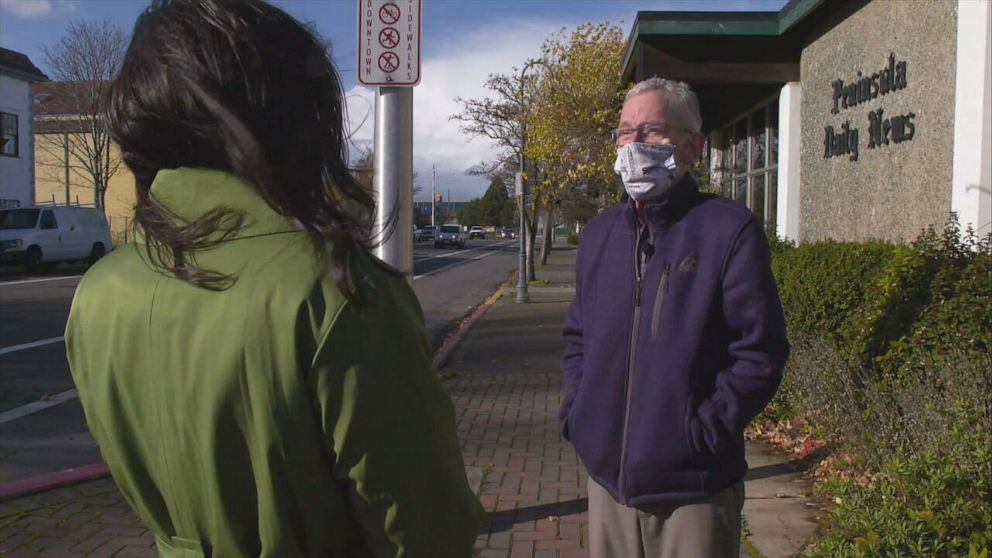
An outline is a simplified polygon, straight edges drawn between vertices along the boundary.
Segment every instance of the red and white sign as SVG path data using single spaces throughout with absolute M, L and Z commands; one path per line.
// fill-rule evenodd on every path
M 414 86 L 420 82 L 421 10 L 422 0 L 359 0 L 358 59 L 358 81 L 364 85 L 381 86 Z

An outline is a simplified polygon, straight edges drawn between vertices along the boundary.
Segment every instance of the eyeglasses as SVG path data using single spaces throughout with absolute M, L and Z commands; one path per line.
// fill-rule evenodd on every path
M 631 128 L 630 127 L 618 128 L 611 131 L 611 139 L 617 144 L 631 142 L 635 133 L 647 143 L 659 143 L 667 139 L 672 140 L 674 132 L 683 131 L 690 132 L 688 128 L 664 125 L 648 124 L 643 124 L 639 126 Z

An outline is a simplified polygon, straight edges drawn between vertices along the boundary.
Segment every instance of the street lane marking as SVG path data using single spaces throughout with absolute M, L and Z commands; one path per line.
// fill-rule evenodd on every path
M 10 286 L 15 285 L 35 283 L 73 279 L 81 278 L 83 275 L 74 275 L 70 276 L 66 276 L 50 278 L 37 279 L 16 281 L 6 282 L 0 282 L 0 286 Z
M 63 336 L 17 345 L 8 347 L 0 348 L 0 355 L 11 353 L 18 351 L 24 350 L 56 343 L 63 342 L 65 337 Z
M 465 264 L 471 261 L 475 261 L 499 253 L 499 251 L 488 251 L 485 253 L 467 260 L 464 260 L 456 262 L 428 272 L 420 275 L 414 276 L 412 280 L 417 280 L 424 277 L 428 277 L 436 274 L 453 267 Z
M 449 252 L 431 256 L 421 257 L 416 261 L 424 261 L 439 258 L 451 256 L 468 252 L 478 249 L 480 248 L 470 248 L 454 252 Z
M 6 423 L 23 417 L 55 406 L 78 398 L 78 391 L 75 389 L 70 389 L 54 395 L 44 400 L 41 400 L 26 404 L 4 412 L 0 412 L 0 424 Z
M 429 256 L 414 257 L 415 261 L 424 261 L 438 258 L 447 257 L 472 251 L 474 250 L 485 249 L 493 247 L 504 246 L 510 244 L 506 242 L 498 242 L 483 246 L 478 246 L 454 252 L 450 252 Z

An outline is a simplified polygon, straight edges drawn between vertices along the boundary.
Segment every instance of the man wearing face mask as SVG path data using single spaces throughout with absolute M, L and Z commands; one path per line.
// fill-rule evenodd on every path
M 699 158 L 704 144 L 698 100 L 687 84 L 654 77 L 635 85 L 626 96 L 618 129 L 613 134 L 618 149 L 615 167 L 626 189 L 621 202 L 590 221 L 583 232 L 576 264 L 576 294 L 565 321 L 564 384 L 560 417 L 563 436 L 572 442 L 589 474 L 589 545 L 593 558 L 738 557 L 746 470 L 743 429 L 768 403 L 778 387 L 789 350 L 781 305 L 770 267 L 768 243 L 759 221 L 746 207 L 715 195 L 701 193 L 688 171 Z

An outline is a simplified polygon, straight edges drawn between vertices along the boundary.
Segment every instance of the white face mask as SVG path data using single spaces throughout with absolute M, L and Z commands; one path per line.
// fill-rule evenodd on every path
M 631 142 L 618 149 L 614 169 L 621 177 L 626 191 L 635 200 L 641 201 L 660 197 L 670 192 L 677 167 L 674 153 L 677 146 L 673 144 L 652 144 Z

